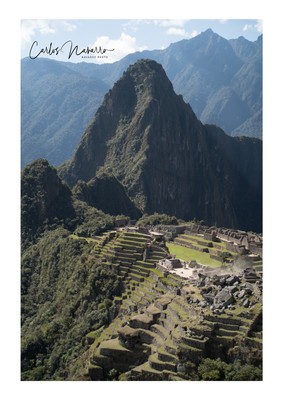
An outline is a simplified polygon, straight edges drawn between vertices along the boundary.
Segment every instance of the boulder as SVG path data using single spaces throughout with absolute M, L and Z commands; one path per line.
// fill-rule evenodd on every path
M 239 278 L 236 276 L 230 276 L 230 277 L 226 279 L 226 283 L 228 286 L 232 286 L 233 285 L 237 282 L 239 282 Z
M 243 303 L 243 307 L 248 308 L 250 304 L 250 303 L 249 299 L 245 299 Z
M 254 290 L 254 287 L 252 283 L 248 283 L 248 281 L 245 285 L 246 290 L 247 294 L 252 294 Z
M 226 307 L 229 305 L 234 303 L 234 299 L 232 294 L 231 294 L 227 288 L 225 288 L 223 289 L 217 293 L 214 299 L 214 306 L 218 308 L 225 307 Z
M 220 278 L 219 283 L 220 286 L 225 286 L 226 282 L 226 277 L 224 276 Z
M 208 304 L 212 304 L 214 300 L 214 295 L 211 293 L 207 293 L 203 294 L 203 296 L 204 298 Z
M 204 281 L 205 285 L 208 286 L 209 285 L 211 281 L 209 277 L 206 277 Z
M 220 284 L 220 279 L 222 278 L 217 275 L 213 275 L 212 279 L 212 283 L 216 286 L 219 286 Z
M 235 286 L 228 286 L 227 288 L 231 294 L 233 294 L 238 291 L 238 288 Z
M 241 299 L 247 294 L 245 289 L 243 289 L 239 292 L 238 297 L 240 299 Z

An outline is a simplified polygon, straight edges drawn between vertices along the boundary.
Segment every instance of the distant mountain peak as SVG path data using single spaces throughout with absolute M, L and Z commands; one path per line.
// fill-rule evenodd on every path
M 80 139 L 82 133 L 90 123 L 108 91 L 122 76 L 125 70 L 127 79 L 121 81 L 115 90 L 120 88 L 125 94 L 118 108 L 124 111 L 125 117 L 129 116 L 129 103 L 133 103 L 141 93 L 142 87 L 147 88 L 147 92 L 143 91 L 145 100 L 154 100 L 167 90 L 166 96 L 170 94 L 169 83 L 165 84 L 167 75 L 172 83 L 176 93 L 182 95 L 185 102 L 190 104 L 198 118 L 204 123 L 212 123 L 220 126 L 226 132 L 232 135 L 240 128 L 243 135 L 261 137 L 262 123 L 260 118 L 256 120 L 257 130 L 250 121 L 260 115 L 262 108 L 262 35 L 254 42 L 241 39 L 225 40 L 210 28 L 195 37 L 173 43 L 165 49 L 149 50 L 133 53 L 112 64 L 79 63 L 61 62 L 44 58 L 35 60 L 27 58 L 22 60 L 21 71 L 21 100 L 22 166 L 37 158 L 44 157 L 56 166 L 72 157 Z M 109 109 L 113 109 L 110 104 L 115 103 L 115 115 L 118 115 L 115 97 L 109 95 Z M 226 86 L 233 90 L 226 91 L 230 98 L 221 98 L 221 94 Z M 165 72 L 161 70 L 160 65 L 149 59 L 155 60 L 163 66 Z M 127 71 L 130 64 L 135 65 Z
M 217 34 L 210 28 L 209 28 L 200 34 L 203 34 L 201 35 L 211 36 Z

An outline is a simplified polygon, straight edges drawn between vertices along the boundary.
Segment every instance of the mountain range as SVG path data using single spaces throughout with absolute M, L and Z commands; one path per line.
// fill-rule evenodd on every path
M 202 123 L 192 108 L 176 90 L 162 65 L 151 59 L 140 59 L 129 65 L 100 102 L 93 98 L 94 87 L 104 91 L 106 84 L 101 77 L 87 76 L 90 66 L 84 63 L 84 75 L 76 71 L 77 66 L 43 60 L 37 60 L 41 69 L 37 82 L 39 88 L 46 84 L 42 74 L 46 67 L 50 86 L 47 98 L 41 92 L 42 108 L 37 112 L 35 94 L 26 100 L 22 112 L 30 107 L 39 118 L 34 132 L 46 133 L 36 136 L 59 156 L 66 155 L 67 143 L 71 152 L 73 135 L 62 127 L 57 137 L 48 136 L 66 110 L 65 120 L 74 121 L 83 133 L 78 142 L 75 154 L 58 167 L 52 166 L 48 160 L 39 157 L 24 167 L 21 174 L 21 231 L 22 235 L 21 282 L 21 379 L 29 381 L 56 380 L 135 380 L 132 370 L 143 365 L 138 380 L 171 380 L 168 371 L 174 380 L 216 380 L 215 364 L 228 372 L 220 379 L 261 380 L 261 330 L 261 277 L 248 268 L 238 276 L 230 275 L 230 267 L 223 266 L 224 256 L 230 255 L 230 242 L 213 242 L 194 234 L 203 224 L 227 227 L 228 238 L 235 240 L 231 228 L 262 232 L 262 140 L 243 136 L 231 137 L 216 125 Z M 167 233 L 173 228 L 192 229 L 192 235 L 179 235 L 192 238 L 187 247 L 181 246 L 183 251 L 195 251 L 202 257 L 205 250 L 218 259 L 222 268 L 214 268 L 213 276 L 200 274 L 194 283 L 160 268 L 159 261 L 175 261 L 176 242 L 169 242 L 149 232 L 155 224 L 169 225 Z M 239 263 L 250 263 L 261 269 L 261 260 L 237 254 L 236 265 L 232 264 L 231 271 L 237 271 Z M 40 143 L 29 136 L 29 146 L 35 158 L 40 152 Z M 133 232 L 127 227 L 123 230 L 114 228 L 130 219 L 137 219 Z M 213 310 L 215 298 L 225 296 L 227 306 Z M 84 88 L 90 102 L 88 110 L 82 105 L 80 88 Z M 250 48 L 239 47 L 234 43 L 235 50 L 244 58 L 250 56 Z M 87 111 L 91 119 L 85 130 L 82 121 Z M 36 67 L 29 77 L 31 88 Z M 56 75 L 58 87 L 52 86 Z M 62 146 L 55 146 L 60 138 Z M 155 375 L 148 375 L 155 367 Z M 87 84 L 96 81 L 92 88 Z M 66 84 L 61 84 L 62 74 Z M 255 239 L 261 235 L 250 234 Z
M 210 225 L 227 226 L 250 230 L 261 231 L 262 185 L 262 141 L 254 138 L 228 136 L 219 128 L 214 125 L 204 125 L 199 121 L 191 107 L 183 100 L 182 96 L 175 93 L 173 86 L 161 65 L 152 60 L 139 60 L 127 70 L 106 95 L 94 118 L 85 131 L 73 158 L 59 167 L 59 175 L 71 188 L 79 181 L 89 182 L 102 173 L 113 175 L 139 210 L 143 213 L 157 212 L 172 215 L 187 220 L 196 218 Z M 117 198 L 102 195 L 108 191 L 101 191 L 100 202 L 118 202 Z M 86 201 L 90 201 L 87 195 Z
M 55 166 L 72 157 L 84 130 L 90 122 L 101 103 L 105 94 L 122 75 L 129 65 L 142 58 L 151 58 L 162 65 L 177 94 L 181 94 L 185 102 L 190 104 L 199 119 L 204 123 L 215 124 L 219 126 L 227 133 L 233 136 L 241 136 L 262 137 L 262 35 L 253 43 L 242 37 L 228 41 L 210 29 L 193 38 L 174 43 L 164 50 L 156 50 L 133 53 L 112 64 L 73 63 L 44 59 L 33 60 L 26 58 L 22 60 L 21 77 L 21 87 L 22 116 L 21 120 L 22 138 L 22 167 L 36 158 L 45 158 Z

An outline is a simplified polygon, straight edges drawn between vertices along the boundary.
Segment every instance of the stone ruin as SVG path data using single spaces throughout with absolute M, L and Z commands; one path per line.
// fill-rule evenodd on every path
M 232 275 L 228 274 L 208 276 L 204 274 L 198 274 L 197 286 L 205 300 L 201 302 L 202 307 L 209 307 L 211 311 L 218 313 L 218 314 L 222 312 L 226 309 L 235 309 L 234 304 L 236 303 L 243 307 L 248 308 L 262 301 L 262 277 L 254 269 L 249 267 L 244 270 L 238 275 Z
M 129 279 L 123 275 L 122 279 L 125 284 L 125 294 L 117 300 L 117 316 L 104 331 L 102 340 L 99 339 L 93 349 L 93 353 L 88 373 L 92 380 L 107 380 L 107 374 L 114 368 L 120 373 L 126 373 L 128 380 L 166 380 L 182 378 L 188 360 L 196 368 L 199 362 L 205 357 L 226 359 L 229 352 L 237 349 L 239 340 L 249 345 L 249 353 L 260 359 L 261 343 L 262 328 L 258 327 L 261 316 L 262 290 L 262 275 L 249 265 L 245 265 L 233 270 L 226 268 L 204 268 L 193 261 L 186 263 L 178 259 L 166 256 L 166 252 L 160 248 L 153 259 L 147 246 L 152 238 L 144 237 L 139 248 L 139 260 L 131 265 Z M 193 274 L 187 279 L 172 280 L 172 273 L 183 269 L 192 270 Z M 236 231 L 258 247 L 263 244 L 259 235 L 246 234 Z M 218 228 L 212 227 L 207 233 L 211 239 L 218 241 Z M 141 265 L 147 270 L 149 275 L 137 276 Z M 231 232 L 229 234 L 230 239 L 241 240 Z M 205 233 L 205 227 L 197 227 L 198 232 Z M 163 274 L 154 270 L 153 266 L 160 267 Z M 125 241 L 129 241 L 130 233 L 126 233 Z M 244 246 L 242 239 L 237 246 Z M 148 265 L 151 258 L 152 266 Z
M 179 259 L 173 258 L 168 258 L 161 260 L 159 263 L 160 266 L 167 270 L 173 270 L 177 268 L 181 268 L 183 267 L 185 263 Z
M 249 353 L 258 360 L 261 356 L 261 332 L 260 328 L 261 315 L 261 278 L 254 270 L 248 268 L 238 275 L 227 274 L 210 276 L 200 273 L 194 284 L 184 282 L 178 294 L 167 293 L 162 295 L 157 295 L 153 302 L 127 318 L 116 330 L 111 329 L 110 337 L 102 342 L 94 351 L 91 365 L 88 372 L 92 380 L 105 380 L 108 371 L 114 368 L 120 373 L 124 373 L 128 380 L 178 380 L 186 377 L 188 360 L 192 369 L 196 368 L 203 358 L 224 358 L 236 352 L 239 341 L 249 344 Z M 247 311 L 236 312 L 236 307 Z M 259 296 L 256 303 L 255 296 Z
M 257 233 L 247 232 L 235 229 L 211 227 L 194 223 L 189 223 L 191 224 L 186 225 L 183 233 L 198 236 L 202 236 L 206 240 L 213 242 L 222 242 L 226 243 L 226 247 L 228 251 L 232 251 L 241 254 L 241 255 L 250 253 L 258 256 L 262 258 L 262 252 L 263 240 L 262 235 Z
M 213 242 L 225 242 L 227 250 L 241 254 L 241 255 L 250 253 L 258 256 L 262 258 L 262 248 L 263 242 L 262 235 L 257 233 L 247 232 L 235 229 L 222 228 L 214 227 L 216 226 L 209 227 L 202 224 L 193 223 L 189 223 L 185 225 L 162 225 L 141 227 L 137 226 L 125 226 L 125 220 L 121 220 L 121 226 L 123 226 L 125 230 L 130 231 L 151 234 L 152 238 L 156 238 L 161 237 L 167 240 L 173 240 L 182 234 L 188 234 L 198 236 L 202 236 L 205 240 Z

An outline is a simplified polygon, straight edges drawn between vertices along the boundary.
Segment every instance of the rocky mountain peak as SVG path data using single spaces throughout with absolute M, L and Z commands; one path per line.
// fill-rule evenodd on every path
M 120 79 L 114 84 L 113 89 L 109 91 L 105 98 L 105 103 L 110 111 L 114 106 L 116 113 L 122 113 L 127 115 L 132 108 L 141 105 L 143 106 L 153 98 L 158 98 L 164 94 L 164 92 L 171 91 L 173 94 L 173 87 L 161 65 L 156 62 L 156 61 L 148 59 L 141 59 L 129 66 Z
M 106 95 L 102 104 L 98 110 L 93 121 L 86 130 L 79 146 L 72 161 L 60 168 L 60 174 L 70 186 L 74 186 L 78 178 L 87 182 L 95 176 L 100 167 L 105 165 L 114 169 L 118 178 L 123 181 L 125 177 L 125 168 L 131 169 L 141 162 L 144 158 L 150 137 L 154 134 L 155 138 L 163 135 L 164 130 L 168 131 L 168 125 L 175 123 L 173 115 L 182 114 L 185 106 L 192 119 L 197 120 L 190 107 L 183 101 L 181 96 L 177 96 L 170 81 L 161 65 L 152 60 L 141 59 L 129 67 Z M 155 123 L 160 117 L 160 110 L 166 113 L 167 122 L 164 122 L 162 129 L 152 129 Z M 125 166 L 126 161 L 130 154 L 129 166 Z
M 209 28 L 203 32 L 202 31 L 202 35 L 211 36 L 215 34 L 213 30 L 210 28 Z
M 156 84 L 156 81 L 164 83 L 168 81 L 168 83 L 172 86 L 170 81 L 169 81 L 163 68 L 160 64 L 153 60 L 149 59 L 140 59 L 135 63 L 129 66 L 129 67 L 121 79 L 126 78 L 129 74 L 133 79 L 135 84 L 145 84 L 148 86 L 151 84 Z
M 241 143 L 212 127 L 205 127 L 196 117 L 191 107 L 183 101 L 182 97 L 176 94 L 161 65 L 151 60 L 142 59 L 130 66 L 105 97 L 94 119 L 85 132 L 73 159 L 60 169 L 61 177 L 72 187 L 80 179 L 87 182 L 96 177 L 101 168 L 110 168 L 116 178 L 115 185 L 117 192 L 122 193 L 117 182 L 120 182 L 125 189 L 125 193 L 143 213 L 164 213 L 188 220 L 196 218 L 210 224 L 235 227 L 259 229 L 258 224 L 261 207 L 260 202 L 254 199 L 260 198 L 261 186 L 257 179 L 252 182 L 254 176 L 260 176 L 261 166 L 261 145 L 257 141 L 254 145 L 244 139 Z M 93 195 L 97 192 L 106 193 L 114 182 L 104 179 L 95 181 Z M 255 161 L 252 166 L 247 162 L 253 150 Z M 238 210 L 248 210 L 243 213 Z

